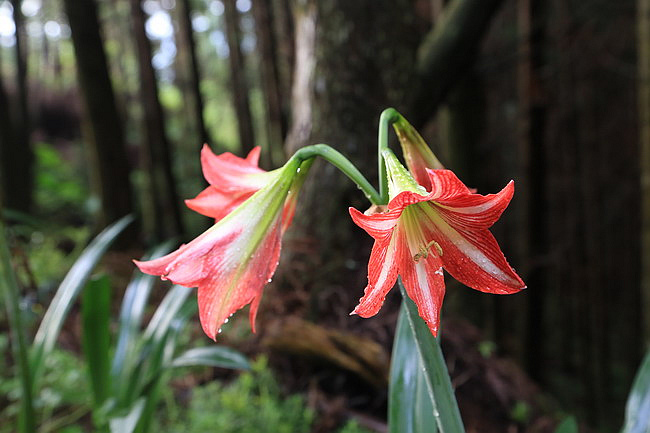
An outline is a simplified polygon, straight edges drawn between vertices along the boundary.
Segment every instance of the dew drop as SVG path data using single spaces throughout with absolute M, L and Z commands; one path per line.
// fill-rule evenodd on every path
M 229 318 L 226 318 L 224 322 L 224 324 L 228 323 L 229 322 Z
M 298 173 L 302 170 L 301 169 L 299 166 L 297 169 L 297 173 Z
M 272 281 L 272 280 L 270 277 L 267 281 L 267 283 L 271 283 Z
M 221 334 L 222 333 L 222 329 L 219 329 L 218 332 L 218 334 Z

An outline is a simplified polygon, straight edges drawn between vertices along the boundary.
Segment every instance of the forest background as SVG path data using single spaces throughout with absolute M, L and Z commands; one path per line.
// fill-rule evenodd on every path
M 323 0 L 1 0 L 0 5 L 0 198 L 23 291 L 23 306 L 33 328 L 63 275 L 92 234 L 130 212 L 139 218 L 101 266 L 111 277 L 116 307 L 132 270 L 130 259 L 169 238 L 188 241 L 211 223 L 182 205 L 204 188 L 198 156 L 204 142 L 217 153 L 228 151 L 243 156 L 256 145 L 262 146 L 261 167 L 276 168 L 298 147 L 326 142 L 348 156 L 370 179 L 376 178 L 376 133 L 381 110 L 392 105 L 418 128 L 444 164 L 481 193 L 496 192 L 513 178 L 517 190 L 510 208 L 493 230 L 509 260 L 529 286 L 525 292 L 511 296 L 486 296 L 449 281 L 443 316 L 443 343 L 466 425 L 516 426 L 517 431 L 542 431 L 566 414 L 575 414 L 585 427 L 608 432 L 621 424 L 626 397 L 650 335 L 650 67 L 650 0 Z M 379 317 L 367 320 L 348 317 L 364 287 L 371 240 L 348 219 L 347 206 L 367 207 L 359 191 L 333 168 L 319 163 L 302 192 L 296 219 L 288 235 L 278 275 L 266 290 L 256 336 L 244 333 L 245 321 L 237 321 L 222 341 L 254 357 L 264 351 L 282 386 L 282 394 L 302 392 L 316 415 L 313 431 L 327 431 L 350 416 L 378 432 L 385 421 L 386 376 L 400 296 L 392 294 Z M 379 352 L 371 361 L 348 347 L 331 357 L 317 349 L 334 334 L 355 342 L 361 339 Z M 171 399 L 212 379 L 231 380 L 229 374 L 201 370 L 175 380 Z M 59 341 L 63 351 L 79 354 L 79 331 L 73 314 Z M 204 339 L 195 320 L 189 339 Z M 2 362 L 12 365 L 8 350 Z M 0 329 L 9 329 L 3 316 Z

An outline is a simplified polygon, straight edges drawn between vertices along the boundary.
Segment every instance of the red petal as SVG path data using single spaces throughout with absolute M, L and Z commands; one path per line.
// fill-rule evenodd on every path
M 434 201 L 440 212 L 448 222 L 454 226 L 477 229 L 485 229 L 490 227 L 496 222 L 508 205 L 514 194 L 514 182 L 510 181 L 498 194 L 490 194 L 485 196 L 477 194 L 463 195 L 446 199 L 447 200 L 438 199 Z
M 463 182 L 459 180 L 457 176 L 452 171 L 444 169 L 439 169 L 435 170 L 427 169 L 431 184 L 429 200 L 443 200 L 461 195 L 471 194 L 471 192 Z
M 242 185 L 247 186 L 245 180 L 245 175 L 252 174 L 264 173 L 265 171 L 259 168 L 256 163 L 257 156 L 254 148 L 246 159 L 238 157 L 228 152 L 216 156 L 207 145 L 204 145 L 201 154 L 201 163 L 204 176 L 209 183 L 223 191 L 238 190 L 242 188 Z
M 415 302 L 420 316 L 425 322 L 434 336 L 437 336 L 440 320 L 440 312 L 445 292 L 444 275 L 443 273 L 442 262 L 438 256 L 432 252 L 425 257 L 421 257 L 416 261 L 414 257 L 419 252 L 416 247 L 411 249 L 405 248 L 405 252 L 400 263 L 400 274 L 408 296 Z
M 246 305 L 251 303 L 249 316 L 253 332 L 255 332 L 255 318 L 262 294 L 262 290 L 276 270 L 280 254 L 281 240 L 280 233 L 281 222 L 279 217 L 254 254 L 243 268 L 239 266 L 222 270 L 217 266 L 203 284 L 199 285 L 198 298 L 200 320 L 204 331 L 210 338 L 215 339 L 221 327 L 232 314 Z
M 398 273 L 398 260 L 401 254 L 402 244 L 401 236 L 397 233 L 392 233 L 394 234 L 375 241 L 371 254 L 368 266 L 368 284 L 360 301 L 353 313 L 365 318 L 375 315 L 379 310 L 383 304 L 386 295 L 394 285 L 396 281 Z
M 401 209 L 393 210 L 383 213 L 378 213 L 370 215 L 366 215 L 362 213 L 354 208 L 350 207 L 349 212 L 354 222 L 371 236 L 376 239 L 382 238 L 391 233 L 397 222 L 401 213 Z
M 191 209 L 203 215 L 214 218 L 218 221 L 230 213 L 248 198 L 253 195 L 254 191 L 239 193 L 223 193 L 213 186 L 209 186 L 196 196 L 196 198 L 185 200 L 185 204 Z
M 507 262 L 496 241 L 490 232 L 486 229 L 477 229 L 473 227 L 466 227 L 446 218 L 446 214 L 441 213 L 433 203 L 420 205 L 420 209 L 425 211 L 419 214 L 424 220 L 421 225 L 425 232 L 425 237 L 436 241 L 443 251 L 441 258 L 445 268 L 452 276 L 464 284 L 477 290 L 491 293 L 502 294 L 513 293 L 525 288 L 525 284 Z
M 261 147 L 259 146 L 255 146 L 249 153 L 246 158 L 246 161 L 251 164 L 255 166 L 259 166 L 259 160 L 261 151 Z

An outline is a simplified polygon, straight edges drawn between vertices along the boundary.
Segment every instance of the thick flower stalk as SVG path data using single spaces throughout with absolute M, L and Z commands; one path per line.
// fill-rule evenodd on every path
M 185 201 L 186 205 L 191 209 L 206 216 L 211 217 L 218 221 L 227 215 L 249 198 L 256 192 L 269 183 L 276 174 L 272 172 L 267 172 L 259 167 L 260 146 L 252 149 L 246 158 L 241 158 L 228 152 L 216 156 L 205 144 L 201 153 L 201 163 L 203 174 L 209 185 L 197 197 Z
M 164 257 L 146 262 L 134 261 L 142 271 L 187 287 L 198 287 L 198 300 L 200 321 L 204 331 L 210 338 L 215 339 L 221 327 L 233 313 L 251 303 L 249 318 L 255 332 L 255 318 L 262 295 L 262 289 L 271 279 L 277 267 L 280 255 L 281 237 L 293 218 L 298 191 L 313 160 L 292 158 L 282 168 L 266 173 L 253 169 L 257 158 L 253 152 L 245 161 L 232 155 L 213 158 L 208 149 L 204 149 L 202 161 L 205 174 L 212 186 L 217 189 L 217 179 L 225 180 L 216 192 L 212 190 L 206 193 L 215 197 L 221 207 L 215 205 L 213 211 L 210 203 L 200 206 L 200 212 L 218 219 L 217 223 L 197 238 Z M 240 187 L 246 180 L 247 173 L 262 175 L 265 182 L 257 192 L 246 192 Z M 237 200 L 221 201 L 222 197 L 228 197 L 226 192 L 250 196 L 240 204 L 235 204 Z M 239 168 L 242 172 L 241 176 L 234 174 Z
M 488 229 L 494 224 L 509 203 L 514 192 L 514 185 L 512 181 L 499 193 L 485 196 L 473 193 L 450 170 L 425 168 L 430 187 L 428 191 L 404 168 L 390 150 L 384 150 L 382 155 L 386 163 L 390 199 L 387 212 L 366 215 L 350 207 L 350 213 L 354 222 L 375 239 L 368 266 L 368 286 L 353 313 L 366 318 L 375 315 L 381 307 L 387 293 L 395 284 L 397 277 L 401 276 L 408 295 L 416 303 L 420 316 L 424 319 L 433 335 L 437 335 L 440 319 L 440 311 L 445 291 L 443 269 L 465 285 L 480 291 L 497 294 L 511 294 L 525 288 L 525 284 L 507 262 L 496 241 Z

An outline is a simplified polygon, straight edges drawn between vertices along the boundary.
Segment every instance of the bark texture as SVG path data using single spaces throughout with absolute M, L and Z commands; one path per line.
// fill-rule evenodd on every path
M 130 0 L 139 71 L 141 103 L 144 109 L 144 121 L 143 162 L 149 177 L 149 191 L 148 196 L 151 203 L 146 224 L 155 240 L 161 240 L 182 234 L 183 228 L 180 214 L 179 201 L 172 167 L 171 148 L 165 132 L 164 112 L 158 98 L 158 86 L 155 71 L 152 65 L 151 44 L 145 32 L 145 15 L 139 0 Z
M 65 0 L 64 5 L 72 34 L 72 39 L 75 51 L 78 77 L 82 93 L 86 123 L 85 133 L 90 159 L 89 169 L 94 188 L 102 202 L 102 214 L 100 220 L 102 226 L 132 212 L 132 195 L 129 177 L 130 171 L 123 134 L 122 123 L 117 111 L 112 84 L 108 72 L 108 67 L 100 30 L 96 6 L 94 0 Z
M 244 58 L 241 49 L 241 40 L 240 17 L 236 5 L 236 0 L 224 0 L 224 14 L 229 51 L 230 73 L 230 79 L 232 96 L 237 118 L 239 138 L 241 147 L 244 154 L 248 153 L 256 144 L 255 139 L 249 100 L 249 90 L 244 63 Z

